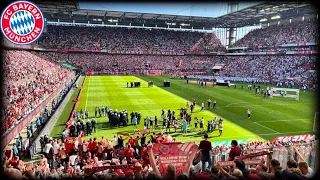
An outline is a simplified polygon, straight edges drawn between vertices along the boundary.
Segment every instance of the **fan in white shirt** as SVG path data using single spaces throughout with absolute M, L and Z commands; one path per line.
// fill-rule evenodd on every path
M 118 144 L 118 139 L 115 135 L 114 137 L 114 146 L 117 146 Z
M 89 143 L 85 142 L 83 144 L 83 152 L 87 152 L 88 150 L 88 144 Z
M 56 142 L 54 142 L 53 147 L 55 156 L 57 154 L 58 154 L 60 149 L 60 145 Z
M 74 143 L 74 148 L 77 152 L 78 150 L 78 145 L 79 143 L 77 139 Z
M 44 152 L 48 154 L 50 150 L 53 146 L 49 143 L 48 143 L 45 145 Z
M 170 142 L 168 143 L 172 142 L 173 139 L 169 133 L 167 136 L 167 142 Z
M 77 158 L 77 155 L 73 155 L 69 157 L 69 161 L 71 166 L 74 166 L 76 158 Z

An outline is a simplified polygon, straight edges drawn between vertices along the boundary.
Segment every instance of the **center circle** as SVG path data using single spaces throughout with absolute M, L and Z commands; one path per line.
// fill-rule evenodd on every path
M 16 12 L 11 16 L 10 21 L 10 26 L 14 33 L 18 34 L 19 35 L 24 35 L 28 34 L 34 29 L 35 25 L 35 21 L 33 16 L 30 12 L 23 10 L 21 10 Z

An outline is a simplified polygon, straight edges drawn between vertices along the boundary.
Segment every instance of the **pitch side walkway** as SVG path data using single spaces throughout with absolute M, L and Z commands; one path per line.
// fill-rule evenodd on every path
M 34 154 L 33 159 L 25 158 L 23 161 L 27 163 L 30 162 L 34 163 L 38 163 L 40 161 L 41 157 L 40 148 L 41 148 L 38 142 L 40 138 L 39 139 L 40 135 L 41 135 L 47 132 L 50 134 L 50 131 L 58 119 L 61 114 L 61 113 L 67 104 L 69 102 L 72 95 L 76 89 L 72 88 L 71 89 L 62 101 L 59 107 L 55 110 L 55 114 L 53 114 L 47 122 L 45 126 L 41 131 L 38 136 L 35 140 L 36 143 L 37 141 L 37 152 L 38 153 Z M 79 77 L 75 83 L 79 85 L 80 79 L 81 81 L 81 76 L 79 76 Z

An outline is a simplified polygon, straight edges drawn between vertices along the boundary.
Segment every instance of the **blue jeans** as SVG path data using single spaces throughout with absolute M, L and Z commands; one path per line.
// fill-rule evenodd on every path
M 53 160 L 49 160 L 49 168 L 54 168 L 54 161 Z
M 205 163 L 208 162 L 209 166 L 208 165 L 209 170 L 212 166 L 211 156 L 210 153 L 202 153 L 201 156 L 202 168 L 202 172 L 205 168 Z

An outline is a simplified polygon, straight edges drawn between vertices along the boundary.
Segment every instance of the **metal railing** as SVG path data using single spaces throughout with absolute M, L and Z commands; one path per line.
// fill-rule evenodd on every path
M 266 151 L 270 151 L 271 155 L 270 153 L 272 159 L 277 159 L 279 162 L 281 167 L 286 168 L 287 162 L 292 159 L 296 161 L 296 162 L 300 162 L 296 152 L 293 150 L 292 146 L 279 146 L 277 147 L 264 148 L 260 149 L 248 150 L 242 152 L 242 155 L 244 155 L 256 152 Z M 318 162 L 317 161 L 318 157 L 317 148 L 317 144 L 316 142 L 313 142 L 309 143 L 299 144 L 295 145 L 295 146 L 308 165 L 311 169 L 316 170 L 318 166 Z M 227 161 L 229 154 L 229 152 L 217 152 L 212 155 L 212 160 L 213 164 L 216 164 L 216 162 L 221 161 Z M 261 159 L 263 158 L 266 162 L 267 158 L 267 155 L 263 155 L 265 156 L 261 156 L 253 158 L 251 159 Z

